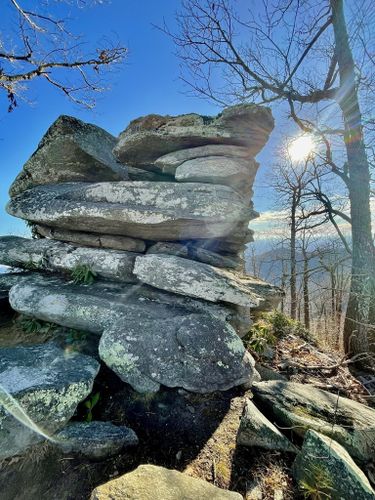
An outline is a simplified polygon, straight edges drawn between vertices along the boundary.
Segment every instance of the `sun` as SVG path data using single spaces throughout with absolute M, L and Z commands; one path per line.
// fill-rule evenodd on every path
M 315 145 L 314 138 L 310 135 L 301 135 L 301 136 L 289 142 L 287 149 L 290 157 L 292 161 L 302 161 L 307 159 L 310 154 L 314 151 Z

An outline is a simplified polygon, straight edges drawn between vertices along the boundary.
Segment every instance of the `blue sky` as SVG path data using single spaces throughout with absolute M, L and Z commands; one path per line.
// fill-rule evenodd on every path
M 75 31 L 82 34 L 89 44 L 94 44 L 106 35 L 117 37 L 129 50 L 129 54 L 123 66 L 115 71 L 110 77 L 110 90 L 100 96 L 95 109 L 90 111 L 78 107 L 66 99 L 56 90 L 43 82 L 34 81 L 30 87 L 31 91 L 25 95 L 32 103 L 20 102 L 19 108 L 8 114 L 5 96 L 0 96 L 0 137 L 1 159 L 0 170 L 1 174 L 0 193 L 0 234 L 26 234 L 27 231 L 23 222 L 7 215 L 4 208 L 8 198 L 8 188 L 28 158 L 36 148 L 39 141 L 51 123 L 61 114 L 73 115 L 83 120 L 99 125 L 115 135 L 124 129 L 130 120 L 149 113 L 172 114 L 195 112 L 207 115 L 214 114 L 220 111 L 218 107 L 201 99 L 188 96 L 184 93 L 186 89 L 179 79 L 179 62 L 175 55 L 172 41 L 152 25 L 163 23 L 163 18 L 172 29 L 174 25 L 174 13 L 180 4 L 180 0 L 165 0 L 161 1 L 149 0 L 113 0 L 106 5 L 98 5 L 89 9 L 73 11 L 77 19 L 73 24 Z M 262 166 L 256 181 L 254 201 L 257 211 L 271 210 L 273 206 L 266 184 L 273 151 L 279 140 L 280 133 L 276 129 L 272 139 L 258 158 Z M 285 123 L 280 114 L 276 119 Z M 291 134 L 293 129 L 290 125 Z

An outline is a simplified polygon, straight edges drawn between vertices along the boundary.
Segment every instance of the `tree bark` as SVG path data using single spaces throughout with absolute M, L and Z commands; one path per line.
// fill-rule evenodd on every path
M 348 184 L 352 225 L 352 263 L 351 286 L 344 328 L 344 346 L 345 352 L 355 354 L 375 350 L 371 343 L 370 338 L 374 331 L 371 304 L 375 295 L 375 267 L 374 246 L 371 230 L 370 191 L 370 181 L 369 166 L 364 143 L 362 119 L 358 97 L 355 75 L 355 67 L 348 36 L 342 0 L 330 0 L 332 9 L 332 21 L 334 30 L 336 53 L 340 77 L 340 90 L 337 96 L 337 101 L 342 111 L 345 128 L 345 140 L 349 180 Z

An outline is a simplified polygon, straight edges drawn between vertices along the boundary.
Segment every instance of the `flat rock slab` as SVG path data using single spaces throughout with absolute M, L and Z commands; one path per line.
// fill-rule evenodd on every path
M 188 242 L 183 243 L 171 242 L 158 242 L 151 246 L 147 250 L 147 254 L 164 254 L 177 256 L 209 264 L 214 266 L 233 269 L 242 268 L 243 266 L 243 262 L 241 258 L 230 255 L 223 255 L 195 245 L 194 242 Z
M 348 450 L 350 455 L 364 461 L 372 459 L 375 455 L 375 410 L 360 403 L 316 388 L 311 385 L 279 381 L 259 382 L 253 387 L 255 398 L 272 411 L 278 424 L 287 427 L 291 427 L 295 433 L 303 436 L 309 428 L 333 438 Z
M 101 128 L 91 124 L 85 123 L 73 117 L 62 115 L 52 124 L 39 144 L 37 149 L 26 163 L 21 172 L 11 186 L 9 196 L 14 197 L 23 191 L 37 185 L 71 181 L 80 181 L 89 182 L 123 180 L 128 179 L 127 169 L 118 163 L 113 155 L 112 151 L 117 141 L 113 136 Z
M 230 187 L 199 183 L 173 183 L 135 182 L 73 183 L 35 187 L 26 191 L 9 202 L 7 208 L 8 214 L 47 226 L 98 233 L 127 236 L 155 241 L 164 240 L 175 240 L 224 238 L 229 241 L 243 239 L 242 228 L 258 214 L 252 210 L 249 203 Z
M 253 183 L 258 166 L 257 162 L 248 160 L 228 158 L 223 156 L 212 156 L 204 158 L 198 158 L 186 161 L 176 168 L 175 179 L 180 182 L 199 182 L 223 185 L 228 185 L 245 196 L 251 197 Z
M 13 309 L 21 313 L 68 327 L 100 334 L 99 356 L 123 381 L 128 383 L 139 392 L 156 392 L 161 384 L 170 387 L 182 387 L 190 391 L 202 393 L 224 390 L 245 383 L 250 384 L 257 375 L 252 357 L 248 354 L 236 332 L 224 318 L 229 311 L 209 307 L 191 299 L 174 299 L 167 295 L 142 292 L 138 285 L 129 286 L 122 291 L 117 287 L 95 284 L 88 287 L 56 284 L 34 285 L 26 282 L 13 286 L 10 291 L 10 302 Z
M 178 471 L 152 465 L 140 465 L 137 469 L 118 478 L 108 482 L 94 489 L 91 496 L 91 500 L 192 500 L 241 500 L 243 496 L 238 493 L 221 489 L 203 480 L 191 477 Z
M 53 436 L 56 441 L 56 445 L 65 453 L 80 455 L 87 457 L 91 459 L 102 460 L 120 453 L 124 448 L 136 446 L 138 442 L 137 436 L 133 430 L 125 426 L 116 426 L 110 422 L 97 421 L 91 422 L 72 422 Z
M 250 307 L 257 306 L 262 299 L 250 287 L 243 284 L 240 278 L 233 273 L 212 266 L 176 256 L 158 254 L 154 255 L 150 254 L 136 258 L 134 273 L 141 281 L 155 287 L 175 293 L 203 299 L 214 302 L 225 302 Z
M 94 380 L 99 370 L 99 365 L 93 358 L 77 353 L 67 353 L 51 343 L 26 347 L 2 348 L 0 356 L 0 458 L 12 456 L 20 453 L 32 444 L 49 435 L 50 436 L 63 427 L 73 415 L 79 402 L 86 398 L 92 390 Z
M 156 168 L 165 174 L 175 175 L 176 169 L 184 162 L 196 159 L 203 159 L 210 156 L 221 157 L 225 157 L 235 159 L 245 159 L 250 160 L 251 155 L 248 149 L 244 147 L 228 145 L 221 145 L 213 144 L 215 145 L 210 145 L 184 149 L 181 149 L 165 155 L 157 159 L 154 164 Z
M 272 450 L 277 450 L 296 453 L 297 449 L 287 438 L 287 437 L 280 432 L 275 425 L 270 422 L 258 409 L 251 400 L 247 400 L 245 406 L 237 436 L 237 443 L 241 445 L 252 447 L 256 446 L 259 447 Z
M 35 270 L 45 270 L 72 273 L 79 266 L 86 266 L 99 277 L 126 282 L 135 282 L 136 280 L 132 272 L 137 253 L 105 249 L 82 247 L 76 247 L 72 245 L 49 239 L 31 239 L 12 236 L 1 236 L 0 241 L 0 262 L 8 265 Z
M 77 231 L 73 231 L 65 229 L 54 228 L 46 226 L 36 225 L 36 229 L 39 235 L 51 239 L 67 242 L 84 246 L 104 248 L 144 253 L 147 244 L 142 240 L 123 236 L 111 235 L 105 235 Z
M 249 104 L 229 107 L 215 117 L 206 117 L 196 114 L 191 114 L 176 116 L 149 115 L 133 120 L 127 128 L 119 135 L 119 141 L 114 150 L 115 156 L 123 163 L 133 165 L 141 165 L 146 169 L 154 169 L 153 162 L 163 155 L 182 149 L 213 144 L 224 144 L 244 146 L 248 149 L 250 155 L 254 156 L 262 149 L 274 127 L 274 122 L 271 109 Z
M 312 430 L 308 430 L 305 437 L 302 449 L 298 454 L 293 465 L 294 476 L 302 491 L 319 491 L 322 496 L 335 500 L 347 499 L 366 500 L 373 500 L 375 497 L 375 492 L 372 488 L 366 476 L 356 464 L 345 449 L 338 443 L 330 438 Z

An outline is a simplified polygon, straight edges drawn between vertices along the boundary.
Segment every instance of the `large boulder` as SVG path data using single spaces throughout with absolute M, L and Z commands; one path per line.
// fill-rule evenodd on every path
M 54 435 L 54 439 L 57 446 L 65 453 L 80 455 L 93 459 L 101 460 L 113 456 L 117 455 L 125 448 L 134 446 L 138 444 L 138 440 L 137 436 L 133 430 L 125 426 L 116 426 L 110 422 L 100 421 L 92 422 L 72 422 Z
M 91 500 L 206 500 L 241 500 L 242 496 L 238 493 L 224 490 L 217 487 L 203 480 L 191 477 L 178 471 L 152 465 L 140 465 L 137 469 L 118 478 L 110 481 L 94 489 L 91 496 Z
M 317 492 L 320 498 L 329 498 L 333 500 L 349 499 L 362 500 L 373 500 L 375 497 L 375 492 L 372 488 L 366 476 L 356 464 L 345 449 L 337 442 L 330 438 L 312 430 L 307 431 L 301 451 L 299 452 L 293 465 L 294 476 L 300 487 L 303 492 Z
M 124 236 L 99 234 L 62 229 L 39 225 L 36 225 L 36 230 L 38 234 L 44 237 L 71 243 L 83 246 L 105 248 L 135 252 L 139 252 L 143 253 L 146 249 L 146 245 L 144 241 L 140 239 L 131 238 Z
M 231 106 L 215 117 L 207 117 L 196 114 L 191 114 L 176 116 L 149 115 L 133 120 L 119 137 L 119 141 L 114 150 L 115 155 L 121 162 L 131 165 L 141 165 L 145 169 L 155 169 L 154 162 L 161 156 L 182 149 L 200 146 L 218 144 L 239 145 L 247 148 L 250 156 L 254 156 L 262 149 L 275 125 L 270 109 L 250 104 Z
M 297 453 L 297 448 L 288 440 L 286 436 L 281 433 L 277 427 L 268 420 L 258 409 L 251 400 L 247 400 L 245 406 L 237 436 L 237 443 L 244 446 L 253 447 L 255 446 L 272 450 L 278 450 Z
M 353 400 L 315 388 L 311 385 L 280 381 L 258 382 L 253 388 L 256 400 L 273 412 L 275 419 L 280 425 L 292 428 L 295 433 L 303 436 L 309 428 L 333 438 L 343 446 L 352 456 L 364 461 L 372 459 L 375 454 L 375 410 Z
M 254 366 L 254 360 L 245 349 L 240 339 L 229 325 L 210 315 L 184 312 L 172 307 L 166 311 L 158 310 L 157 314 L 143 309 L 137 313 L 130 310 L 123 321 L 119 320 L 106 330 L 100 339 L 99 352 L 101 358 L 122 380 L 128 383 L 140 393 L 155 392 L 159 390 L 161 384 L 168 387 L 181 387 L 189 391 L 199 393 L 210 393 L 218 390 L 223 391 L 242 384 L 250 385 L 254 379 L 258 379 Z
M 154 254 L 149 254 L 137 257 L 135 262 L 134 273 L 141 281 L 155 287 L 175 293 L 203 299 L 214 302 L 224 302 L 249 307 L 258 306 L 263 299 L 251 288 L 251 277 L 242 279 L 234 273 L 199 262 L 193 262 L 188 259 L 172 255 Z
M 41 269 L 58 272 L 71 273 L 83 266 L 99 277 L 126 282 L 135 282 L 136 280 L 132 272 L 137 254 L 133 252 L 118 251 L 99 248 L 76 247 L 69 244 L 47 239 L 31 239 L 12 236 L 0 236 L 0 263 L 18 267 L 25 267 L 32 270 Z
M 88 182 L 126 180 L 128 176 L 126 168 L 119 164 L 113 155 L 112 150 L 116 143 L 116 139 L 106 131 L 94 125 L 83 122 L 73 117 L 62 115 L 52 124 L 39 144 L 37 149 L 26 163 L 21 172 L 11 186 L 10 191 L 10 196 L 14 197 L 23 191 L 37 185 L 71 181 L 83 181 Z
M 128 383 L 139 392 L 156 392 L 162 384 L 169 387 L 181 387 L 194 392 L 212 392 L 216 390 L 225 390 L 244 383 L 250 384 L 257 376 L 252 357 L 248 354 L 236 332 L 226 320 L 229 310 L 183 297 L 166 295 L 142 289 L 139 285 L 117 287 L 110 284 L 96 283 L 88 287 L 46 282 L 45 286 L 22 281 L 12 287 L 9 295 L 11 306 L 18 312 L 68 327 L 100 334 L 104 332 L 100 340 L 99 353 L 104 362 L 124 381 Z
M 87 356 L 76 353 L 67 353 L 52 343 L 26 347 L 2 348 L 0 356 L 0 458 L 12 456 L 20 453 L 32 444 L 47 437 L 51 438 L 56 431 L 62 428 L 73 415 L 79 402 L 86 398 L 92 390 L 94 380 L 99 370 L 99 364 L 93 359 Z
M 8 213 L 14 216 L 44 225 L 66 229 L 97 233 L 121 235 L 150 240 L 174 240 L 222 238 L 230 242 L 244 239 L 242 232 L 248 221 L 257 215 L 237 192 L 227 186 L 198 183 L 170 183 L 136 182 L 70 183 L 37 187 L 28 190 L 10 201 L 7 206 Z

